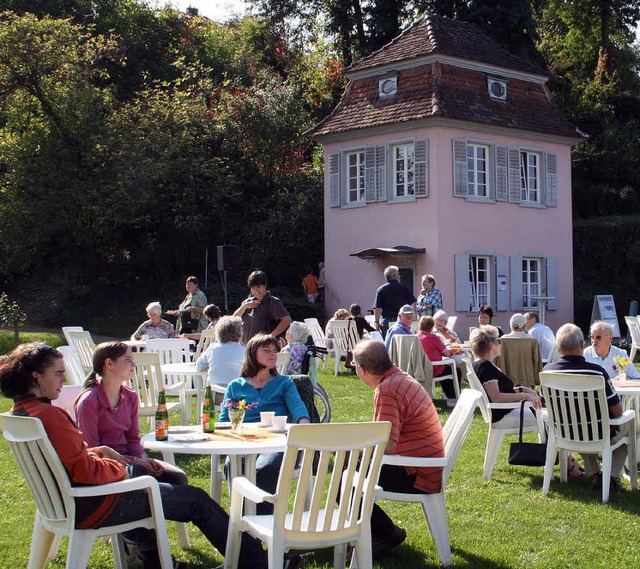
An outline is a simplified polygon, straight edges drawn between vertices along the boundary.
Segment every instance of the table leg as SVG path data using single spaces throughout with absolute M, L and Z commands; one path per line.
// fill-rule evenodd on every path
M 224 478 L 224 474 L 221 468 L 220 461 L 220 455 L 211 455 L 211 469 L 210 492 L 210 496 L 219 504 L 221 500 L 221 490 L 222 482 Z
M 179 522 L 175 522 L 177 531 L 179 544 L 183 548 L 190 548 L 190 542 L 185 523 Z M 175 460 L 174 453 L 170 452 L 163 452 L 162 455 L 164 461 L 170 464 L 175 466 Z

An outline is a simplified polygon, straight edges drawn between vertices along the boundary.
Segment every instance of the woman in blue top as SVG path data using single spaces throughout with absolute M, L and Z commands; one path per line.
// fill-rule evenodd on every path
M 278 374 L 276 368 L 279 345 L 277 339 L 267 334 L 258 334 L 247 342 L 243 364 L 240 377 L 231 381 L 227 386 L 224 399 L 234 401 L 246 400 L 248 404 L 257 403 L 257 407 L 246 410 L 244 422 L 259 422 L 261 411 L 273 411 L 277 415 L 286 415 L 288 423 L 309 423 L 309 413 L 290 377 Z M 276 489 L 283 453 L 270 453 L 259 456 L 256 463 L 256 485 L 267 492 L 274 493 Z M 273 510 L 272 504 L 257 504 L 257 514 L 270 514 Z M 223 406 L 220 413 L 220 421 L 229 421 L 227 408 Z

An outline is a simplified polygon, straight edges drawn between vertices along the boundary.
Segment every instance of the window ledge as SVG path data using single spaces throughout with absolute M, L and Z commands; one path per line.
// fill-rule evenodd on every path
M 353 202 L 345 204 L 341 206 L 341 209 L 352 209 L 357 208 L 366 207 L 367 203 L 367 202 L 362 201 L 364 202 Z
M 415 202 L 417 197 L 413 196 L 409 196 L 407 197 L 400 197 L 392 198 L 387 201 L 387 203 L 391 204 L 396 203 L 400 203 Z
M 518 203 L 523 207 L 525 207 L 537 209 L 546 209 L 545 205 L 538 202 L 522 201 Z
M 467 196 L 466 199 L 467 201 L 475 203 L 489 203 L 493 204 L 496 203 L 496 200 L 492 198 L 486 197 L 471 196 Z

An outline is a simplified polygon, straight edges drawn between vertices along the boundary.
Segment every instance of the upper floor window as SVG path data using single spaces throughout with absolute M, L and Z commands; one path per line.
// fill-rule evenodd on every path
M 477 311 L 482 304 L 491 304 L 490 291 L 490 263 L 491 257 L 487 256 L 469 255 L 469 288 L 470 286 L 469 307 L 470 311 Z
M 488 169 L 489 147 L 485 145 L 475 144 L 470 143 L 466 145 L 467 159 L 467 195 L 472 196 L 485 198 L 489 196 L 488 185 Z
M 365 198 L 365 164 L 364 151 L 358 151 L 356 152 L 351 152 L 347 154 L 347 190 L 346 195 L 348 203 L 364 202 Z
M 410 197 L 415 195 L 415 147 L 413 143 L 395 145 L 392 147 L 393 165 L 393 197 L 396 198 Z
M 526 202 L 540 202 L 541 194 L 540 190 L 541 186 L 541 181 L 540 154 L 535 152 L 525 151 L 520 151 L 520 179 L 521 201 Z
M 537 258 L 528 258 L 524 257 L 522 260 L 522 304 L 523 308 L 532 308 L 537 307 L 538 301 L 534 298 L 540 295 L 542 279 L 541 278 L 541 260 Z

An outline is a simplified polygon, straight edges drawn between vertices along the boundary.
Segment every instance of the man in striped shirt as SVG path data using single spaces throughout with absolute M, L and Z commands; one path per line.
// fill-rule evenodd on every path
M 390 437 L 384 453 L 418 457 L 444 457 L 444 445 L 439 417 L 431 398 L 419 383 L 392 363 L 384 344 L 378 340 L 362 341 L 354 348 L 353 359 L 358 377 L 367 385 L 374 389 L 374 420 L 389 421 L 392 425 Z M 442 468 L 421 468 L 387 465 L 383 465 L 378 483 L 384 490 L 408 493 L 439 493 L 442 485 Z M 404 541 L 406 534 L 404 529 L 396 526 L 379 506 L 374 505 L 371 521 L 374 555 L 379 556 Z

